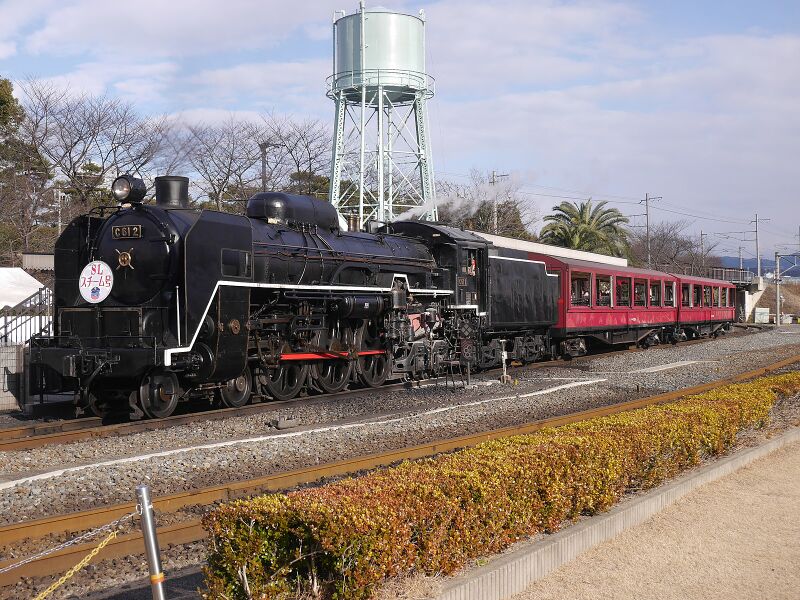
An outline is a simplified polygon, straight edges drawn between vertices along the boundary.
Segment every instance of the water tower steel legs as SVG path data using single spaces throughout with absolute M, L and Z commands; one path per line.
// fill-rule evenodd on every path
M 379 85 L 377 96 L 377 114 L 378 118 L 377 129 L 377 144 L 378 158 L 377 162 L 378 174 L 377 220 L 382 221 L 387 221 L 387 214 L 385 205 L 384 186 L 385 154 L 385 147 L 384 140 L 385 136 L 384 127 L 385 120 L 384 103 L 384 89 Z
M 344 149 L 344 127 L 346 112 L 346 106 L 343 99 L 343 93 L 339 92 L 336 96 L 335 103 L 335 127 L 333 145 L 333 154 L 331 162 L 331 166 L 332 170 L 330 179 L 329 198 L 332 204 L 338 208 L 341 192 L 341 182 L 342 160 Z
M 424 218 L 434 221 L 437 217 L 430 146 L 428 138 L 425 94 L 419 93 L 412 102 L 395 104 L 385 88 L 380 85 L 374 94 L 364 88 L 360 89 L 361 102 L 350 102 L 343 91 L 335 95 L 336 111 L 331 173 L 330 200 L 342 213 L 358 214 L 360 225 L 373 218 L 383 221 L 390 221 L 411 209 Z M 343 178 L 351 183 L 345 191 L 340 188 Z
M 418 94 L 414 104 L 414 108 L 416 120 L 417 136 L 419 148 L 419 158 L 420 176 L 422 187 L 423 204 L 429 209 L 427 211 L 429 220 L 436 221 L 438 217 L 435 201 L 435 196 L 433 172 L 431 158 L 430 146 L 427 134 L 427 122 L 426 99 L 420 94 Z

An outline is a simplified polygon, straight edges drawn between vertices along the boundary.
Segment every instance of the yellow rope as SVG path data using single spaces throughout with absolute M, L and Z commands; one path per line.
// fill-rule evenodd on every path
M 64 574 L 61 578 L 51 585 L 45 590 L 36 596 L 35 600 L 42 600 L 65 583 L 84 567 L 109 543 L 118 536 L 115 529 L 95 548 L 77 564 Z

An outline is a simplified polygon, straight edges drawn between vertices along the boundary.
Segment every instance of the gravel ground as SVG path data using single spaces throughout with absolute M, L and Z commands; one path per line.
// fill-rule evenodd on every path
M 384 395 L 379 405 L 377 395 L 341 407 L 321 406 L 302 415 L 303 423 L 326 423 L 349 415 L 349 427 L 319 431 L 320 426 L 308 425 L 309 431 L 278 432 L 267 427 L 268 415 L 232 419 L 193 426 L 14 453 L 1 457 L 6 479 L 18 478 L 26 469 L 13 470 L 28 456 L 27 467 L 39 471 L 69 464 L 79 464 L 96 457 L 111 458 L 184 445 L 264 434 L 268 439 L 215 448 L 197 449 L 120 465 L 93 467 L 52 478 L 0 490 L 0 520 L 12 522 L 132 500 L 134 486 L 147 481 L 157 495 L 262 475 L 331 460 L 532 420 L 713 380 L 768 364 L 800 352 L 795 336 L 768 331 L 757 335 L 724 338 L 697 345 L 656 348 L 643 352 L 591 357 L 576 362 L 514 371 L 519 384 L 512 387 L 498 384 L 453 392 L 436 386 Z M 83 574 L 58 598 L 92 589 L 102 589 L 131 578 L 141 567 L 141 556 L 105 562 Z M 174 570 L 202 559 L 202 546 L 197 544 L 166 550 L 164 559 L 168 569 Z M 775 427 L 797 423 L 798 405 L 796 400 L 778 408 Z M 391 422 L 373 423 L 375 409 L 394 411 L 407 408 Z M 684 361 L 701 361 L 654 373 L 633 373 L 640 370 Z M 28 595 L 27 583 L 1 592 L 0 597 L 20 597 Z M 523 396 L 536 391 L 576 383 L 582 385 L 543 395 Z M 160 525 L 184 518 L 192 512 L 160 517 Z M 33 547 L 18 546 L 12 554 L 23 556 Z M 351 418 L 353 414 L 371 415 L 367 423 Z M 10 555 L 7 547 L 0 554 Z
M 84 598 L 90 590 L 97 593 L 91 597 L 96 600 L 145 600 L 151 598 L 147 580 L 146 562 L 143 555 L 137 555 L 91 565 L 63 589 L 55 594 L 55 598 Z M 761 430 L 742 432 L 735 448 L 756 446 L 791 427 L 800 426 L 800 396 L 781 399 L 774 408 L 769 425 Z M 390 581 L 385 589 L 379 590 L 376 596 L 377 600 L 388 600 L 392 598 L 419 599 L 434 597 L 442 580 L 438 577 L 424 577 L 419 576 Z M 169 576 L 189 567 L 188 572 L 197 572 L 205 557 L 205 549 L 202 543 L 194 543 L 162 550 L 162 556 L 165 570 Z M 0 598 L 14 598 L 29 597 L 46 586 L 50 581 L 24 581 L 15 587 L 0 591 Z M 187 577 L 188 582 L 181 585 L 182 598 L 196 598 L 200 596 L 190 591 L 202 586 L 202 577 L 198 574 Z M 173 515 L 159 515 L 159 526 L 174 523 Z M 128 592 L 123 588 L 133 588 Z
M 22 483 L 0 490 L 0 523 L 7 523 L 132 500 L 134 486 L 147 481 L 157 496 L 244 479 L 388 449 L 506 426 L 719 379 L 799 352 L 796 336 L 771 332 L 730 338 L 695 345 L 657 348 L 644 352 L 597 356 L 571 365 L 516 370 L 517 386 L 494 385 L 454 391 L 435 386 L 366 397 L 300 408 L 294 416 L 305 426 L 289 432 L 275 430 L 268 423 L 277 416 L 269 413 L 130 435 L 8 453 L 0 455 L 0 481 L 16 480 L 35 473 L 193 446 L 262 436 L 255 441 L 246 441 L 221 447 L 192 449 L 125 463 L 89 467 L 37 481 Z M 654 373 L 634 373 L 638 370 L 682 361 L 701 361 Z M 538 391 L 571 384 L 580 386 L 542 395 L 524 396 Z

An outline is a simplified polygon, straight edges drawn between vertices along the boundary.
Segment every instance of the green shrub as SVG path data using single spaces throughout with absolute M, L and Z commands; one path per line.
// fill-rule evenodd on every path
M 299 591 L 326 592 L 337 598 L 365 598 L 385 578 L 405 572 L 451 573 L 471 559 L 502 550 L 518 539 L 542 531 L 554 531 L 567 520 L 607 509 L 627 491 L 649 488 L 699 462 L 705 456 L 719 454 L 729 448 L 740 430 L 764 425 L 778 393 L 793 394 L 800 391 L 800 372 L 729 386 L 674 402 L 499 440 L 438 457 L 409 462 L 361 477 L 285 494 L 272 494 L 222 506 L 204 518 L 208 536 L 207 598 L 280 598 Z

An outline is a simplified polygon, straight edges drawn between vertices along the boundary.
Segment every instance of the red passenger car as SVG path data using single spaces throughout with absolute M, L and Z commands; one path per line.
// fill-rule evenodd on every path
M 676 276 L 657 271 L 610 265 L 602 263 L 532 253 L 529 258 L 545 262 L 550 273 L 559 275 L 561 294 L 558 306 L 558 321 L 550 333 L 559 346 L 556 353 L 576 355 L 587 352 L 587 342 L 606 345 L 638 343 L 644 346 L 672 340 L 677 322 L 678 309 L 676 301 L 678 286 Z
M 678 313 L 678 325 L 679 333 L 683 333 L 685 337 L 692 338 L 711 335 L 715 336 L 726 330 L 735 319 L 735 285 L 724 281 L 690 276 L 676 275 L 679 302 Z

